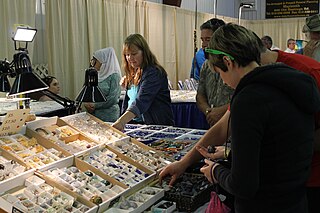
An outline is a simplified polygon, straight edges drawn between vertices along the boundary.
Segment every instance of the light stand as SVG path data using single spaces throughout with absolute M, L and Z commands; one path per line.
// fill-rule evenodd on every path
M 85 82 L 83 87 L 79 93 L 76 98 L 76 104 L 77 108 L 76 111 L 80 113 L 82 101 L 83 102 L 106 102 L 107 100 L 105 96 L 103 94 L 101 90 L 98 86 L 98 74 L 97 70 L 93 67 L 89 67 L 85 72 Z
M 0 92 L 9 92 L 8 96 L 11 97 L 24 94 L 25 95 L 31 93 L 40 91 L 42 93 L 63 106 L 68 112 L 68 114 L 73 114 L 75 111 L 75 106 L 74 101 L 62 97 L 47 90 L 49 87 L 46 83 L 41 80 L 40 76 L 33 72 L 32 66 L 28 54 L 27 46 L 28 42 L 32 42 L 37 31 L 38 30 L 30 28 L 22 27 L 18 27 L 15 34 L 13 38 L 14 42 L 15 50 L 19 52 L 13 56 L 13 60 L 14 61 L 10 62 L 6 60 L 0 60 Z M 16 77 L 12 87 L 10 85 L 7 76 Z M 20 45 L 24 43 L 24 46 Z
M 48 89 L 48 85 L 47 85 L 41 80 L 39 76 L 32 72 L 32 68 L 31 63 L 29 57 L 25 51 L 20 51 L 14 55 L 14 59 L 13 59 L 16 77 L 14 82 L 9 92 L 9 96 L 13 96 L 25 94 L 40 91 L 46 89 Z
M 5 92 L 9 92 L 8 96 L 15 96 L 43 90 L 49 88 L 40 78 L 32 72 L 32 68 L 29 56 L 28 55 L 27 46 L 28 42 L 32 42 L 34 38 L 37 31 L 36 29 L 25 27 L 17 27 L 15 34 L 13 38 L 15 46 L 15 50 L 19 51 L 13 56 L 13 61 L 9 62 L 5 59 L 4 61 L 0 61 L 0 79 L 1 91 Z M 12 87 L 10 90 L 10 85 L 7 76 L 16 77 Z M 25 44 L 24 46 L 21 46 L 21 42 Z M 17 43 L 19 42 L 19 48 Z

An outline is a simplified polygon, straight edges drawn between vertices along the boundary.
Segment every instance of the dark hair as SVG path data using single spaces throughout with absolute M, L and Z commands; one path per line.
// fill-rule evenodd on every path
M 53 80 L 53 79 L 57 79 L 53 76 L 47 76 L 41 79 L 50 87 L 50 85 Z
M 207 29 L 214 31 L 213 32 L 213 33 L 221 26 L 227 25 L 226 24 L 223 20 L 215 18 L 213 18 L 209 20 L 204 23 L 200 26 L 200 30 Z M 208 53 L 204 51 L 205 57 L 205 59 L 208 59 L 209 58 L 209 54 Z
M 223 20 L 215 18 L 213 18 L 205 22 L 200 26 L 200 30 L 207 29 L 209 29 L 213 31 L 214 32 L 221 26 L 225 25 L 225 22 Z
M 211 39 L 209 44 L 209 48 L 221 51 L 230 55 L 234 57 L 234 61 L 238 63 L 238 65 L 244 67 L 253 61 L 254 61 L 260 64 L 261 46 L 261 41 L 259 37 L 252 31 L 241 26 L 234 24 L 230 23 L 217 29 L 213 35 Z M 223 71 L 227 71 L 227 68 L 223 62 L 223 54 L 219 55 L 211 55 L 214 57 L 215 65 L 223 70 Z
M 269 49 L 270 49 L 273 44 L 272 38 L 269 36 L 266 35 L 262 37 L 261 40 L 264 45 Z
M 296 42 L 296 40 L 292 38 L 290 38 L 287 40 L 287 44 L 288 46 L 289 42 L 293 41 Z

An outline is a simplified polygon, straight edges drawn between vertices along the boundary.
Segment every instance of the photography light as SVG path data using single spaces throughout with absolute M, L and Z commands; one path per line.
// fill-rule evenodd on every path
M 37 32 L 37 29 L 30 28 L 28 27 L 24 27 L 18 26 L 14 35 L 12 39 L 14 40 L 14 42 L 15 50 L 19 50 L 28 52 L 27 50 L 28 42 L 32 42 Z M 22 43 L 26 44 L 23 46 L 21 46 L 21 42 Z M 18 48 L 17 43 L 19 43 L 19 47 Z
M 14 40 L 15 48 L 18 52 L 13 56 L 13 61 L 9 63 L 6 59 L 4 60 L 0 60 L 0 81 L 1 91 L 6 92 L 9 90 L 9 96 L 14 96 L 43 90 L 49 87 L 41 80 L 39 76 L 32 72 L 32 67 L 30 59 L 28 55 L 27 46 L 28 42 L 32 42 L 36 34 L 37 30 L 32 28 L 18 26 L 16 30 L 15 34 L 12 39 Z M 12 87 L 10 89 L 10 85 L 7 76 L 16 77 Z M 26 46 L 17 48 L 17 42 L 24 42 Z
M 15 34 L 13 38 L 14 41 L 27 42 L 32 42 L 37 32 L 37 29 L 22 27 L 17 27 Z

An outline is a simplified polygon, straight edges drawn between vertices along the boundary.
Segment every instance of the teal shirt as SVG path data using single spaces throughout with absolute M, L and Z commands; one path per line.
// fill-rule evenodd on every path
M 139 86 L 131 85 L 131 87 L 127 90 L 127 94 L 129 98 L 128 103 L 128 107 L 130 107 L 132 103 L 136 100 L 138 94 L 139 88 Z M 142 115 L 140 116 L 142 117 L 135 117 L 133 120 L 137 122 L 143 122 Z
M 134 85 L 133 85 L 127 90 L 127 94 L 129 98 L 128 102 L 128 106 L 129 108 L 134 101 L 135 101 L 138 93 L 139 87 Z
M 101 82 L 98 83 L 98 85 L 106 97 L 107 101 L 99 103 L 95 103 L 95 110 L 93 114 L 93 115 L 102 120 L 106 122 L 114 122 L 119 118 L 120 114 L 120 108 L 118 104 L 121 92 L 121 87 L 119 83 L 120 81 L 120 75 L 117 73 L 113 73 L 115 74 L 112 74 L 107 78 Z

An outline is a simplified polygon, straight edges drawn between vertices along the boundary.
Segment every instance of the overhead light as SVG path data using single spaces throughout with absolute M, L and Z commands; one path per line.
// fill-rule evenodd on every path
M 250 9 L 254 7 L 254 4 L 252 3 L 240 3 L 240 7 Z

